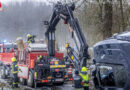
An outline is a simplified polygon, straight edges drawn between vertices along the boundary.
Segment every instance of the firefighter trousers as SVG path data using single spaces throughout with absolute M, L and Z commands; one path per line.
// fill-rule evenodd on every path
M 89 90 L 89 87 L 84 87 L 83 86 L 84 90 Z
M 13 74 L 13 87 L 18 87 L 18 78 L 17 74 Z

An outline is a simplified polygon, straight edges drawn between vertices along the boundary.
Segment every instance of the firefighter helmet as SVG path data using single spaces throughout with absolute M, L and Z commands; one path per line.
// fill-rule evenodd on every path
M 31 35 L 29 34 L 27 34 L 27 37 L 31 37 Z
M 68 48 L 69 47 L 69 43 L 66 43 L 66 48 Z
M 40 58 L 42 58 L 42 55 L 40 55 Z
M 14 56 L 12 59 L 12 62 L 15 62 L 16 60 L 16 58 Z
M 86 67 L 82 67 L 81 72 L 87 72 L 87 68 Z

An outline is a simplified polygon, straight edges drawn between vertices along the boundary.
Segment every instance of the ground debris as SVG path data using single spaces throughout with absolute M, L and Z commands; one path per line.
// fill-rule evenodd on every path
M 6 84 L 5 83 L 1 83 L 0 81 L 0 87 L 6 86 Z

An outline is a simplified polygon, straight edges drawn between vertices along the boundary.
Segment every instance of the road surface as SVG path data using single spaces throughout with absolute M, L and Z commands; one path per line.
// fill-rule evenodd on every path
M 16 89 L 12 88 L 11 87 L 8 82 L 10 81 L 6 79 L 0 79 L 0 90 L 84 90 L 82 89 L 75 89 L 72 87 L 72 83 L 71 82 L 67 83 L 66 83 L 63 85 L 40 85 L 36 88 L 38 89 L 31 88 L 27 86 L 19 85 L 19 88 L 14 88 Z

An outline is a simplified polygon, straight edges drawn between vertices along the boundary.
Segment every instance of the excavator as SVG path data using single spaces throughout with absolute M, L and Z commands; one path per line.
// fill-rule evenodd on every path
M 79 25 L 78 19 L 76 18 L 74 18 L 73 12 L 75 9 L 75 5 L 74 3 L 70 4 L 63 4 L 60 2 L 54 5 L 53 12 L 49 21 L 45 21 L 44 24 L 47 25 L 47 29 L 45 34 L 47 39 L 48 45 L 48 54 L 50 57 L 54 57 L 55 56 L 55 52 L 56 42 L 55 35 L 56 27 L 60 20 L 63 20 L 64 22 L 68 27 L 71 34 L 71 36 L 75 43 L 77 50 L 77 51 L 68 44 L 66 45 L 67 53 L 67 58 L 73 63 L 75 70 L 80 72 L 82 66 L 87 66 L 87 60 L 90 59 L 90 56 L 88 52 L 88 45 L 85 38 L 83 33 Z M 117 48 L 115 44 L 114 45 L 109 42 L 105 41 L 108 43 L 110 43 L 111 44 L 99 43 L 94 46 L 94 56 L 93 61 L 95 61 L 95 67 L 96 67 L 94 71 L 95 72 L 93 76 L 95 79 L 94 80 L 95 86 L 100 90 L 104 90 L 107 86 L 107 88 L 110 87 L 118 88 L 116 87 L 122 88 L 125 90 L 129 90 L 128 87 L 129 84 L 126 84 L 126 81 L 130 80 L 129 78 L 127 79 L 126 80 L 126 75 L 128 75 L 128 71 L 126 74 L 126 69 L 121 63 L 117 63 L 118 61 L 114 61 L 115 56 L 117 56 L 121 53 L 120 52 L 118 49 L 113 49 L 116 51 L 114 52 L 112 52 L 111 48 Z M 113 54 L 113 58 L 112 56 L 112 53 L 114 53 L 118 53 L 115 55 Z M 121 58 L 123 54 L 121 54 L 120 58 Z M 121 62 L 122 58 L 119 62 Z M 124 86 L 125 87 L 127 88 L 124 89 Z M 106 59 L 109 58 L 110 56 L 110 59 Z M 111 61 L 113 62 L 110 62 Z

